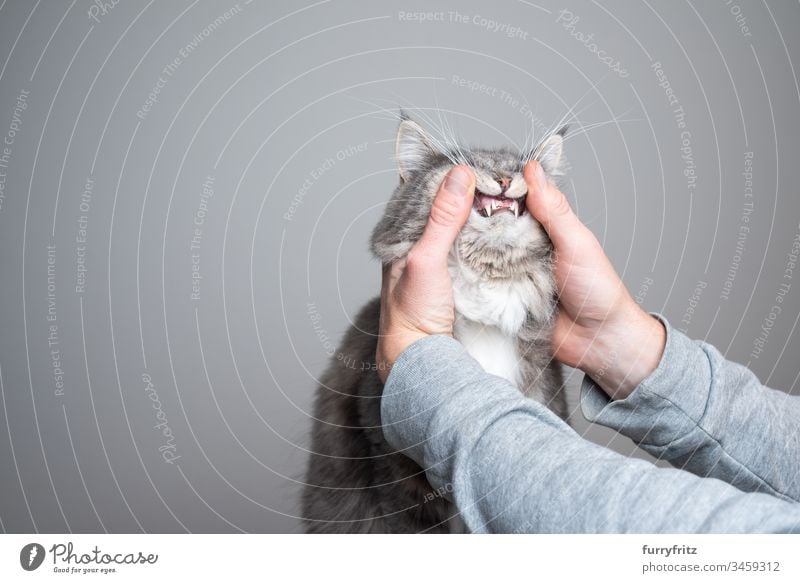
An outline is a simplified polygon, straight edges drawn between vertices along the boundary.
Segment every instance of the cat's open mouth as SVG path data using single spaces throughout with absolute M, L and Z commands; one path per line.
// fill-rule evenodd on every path
M 480 215 L 486 217 L 490 217 L 494 214 L 502 212 L 513 213 L 516 218 L 525 213 L 525 195 L 519 198 L 509 198 L 502 195 L 492 196 L 494 195 L 488 195 L 476 190 L 474 200 L 474 206 Z

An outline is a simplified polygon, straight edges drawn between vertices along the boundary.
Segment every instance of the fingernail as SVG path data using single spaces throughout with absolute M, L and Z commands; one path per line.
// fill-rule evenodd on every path
M 445 183 L 445 188 L 446 190 L 459 196 L 464 196 L 468 193 L 471 180 L 469 173 L 466 169 L 460 166 L 457 166 L 448 173 Z

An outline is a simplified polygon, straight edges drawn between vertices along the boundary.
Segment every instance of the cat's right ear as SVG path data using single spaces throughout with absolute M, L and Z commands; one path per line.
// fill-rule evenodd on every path
M 567 131 L 567 126 L 564 126 L 544 140 L 536 149 L 534 153 L 533 159 L 538 160 L 546 173 L 553 175 L 562 174 L 563 150 L 564 137 Z
M 396 157 L 401 181 L 406 181 L 414 171 L 420 169 L 435 151 L 430 139 L 423 129 L 414 121 L 405 118 L 399 125 L 396 138 Z

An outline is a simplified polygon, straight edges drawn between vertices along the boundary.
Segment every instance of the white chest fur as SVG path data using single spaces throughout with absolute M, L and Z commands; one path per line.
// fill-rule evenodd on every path
M 478 323 L 460 316 L 455 323 L 454 335 L 465 347 L 470 355 L 477 360 L 485 371 L 506 379 L 516 386 L 520 387 L 519 368 L 519 356 L 516 343 L 516 339 L 504 333 L 498 327 Z
M 452 259 L 449 270 L 453 281 L 454 299 L 457 316 L 453 334 L 486 371 L 506 379 L 516 386 L 520 386 L 521 380 L 519 376 L 520 358 L 517 346 L 517 336 L 529 311 L 536 313 L 543 304 L 539 291 L 531 280 L 487 280 Z

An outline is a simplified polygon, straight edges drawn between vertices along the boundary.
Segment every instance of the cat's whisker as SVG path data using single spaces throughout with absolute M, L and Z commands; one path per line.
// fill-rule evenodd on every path
M 608 72 L 597 81 L 598 82 L 592 84 L 587 90 L 562 117 L 548 132 L 548 135 L 565 124 L 568 120 L 573 118 L 576 119 L 579 114 L 586 110 L 590 106 L 594 103 L 589 104 L 576 114 L 575 115 L 575 110 L 587 95 L 597 90 L 600 84 L 608 77 Z
M 577 126 L 577 129 L 568 133 L 563 140 L 571 139 L 587 133 L 592 130 L 605 126 L 614 124 L 615 125 L 623 123 L 643 121 L 640 119 L 614 119 L 601 122 L 597 122 L 589 124 L 584 124 Z
M 428 125 L 436 131 L 434 133 L 428 132 L 426 136 L 437 151 L 446 156 L 453 162 L 452 158 L 448 154 L 449 149 L 445 137 L 439 137 L 443 135 L 440 129 L 430 116 L 426 112 L 423 108 L 415 106 L 407 102 L 406 107 L 417 116 L 423 118 Z M 403 97 L 392 91 L 391 93 L 400 101 L 404 101 Z M 437 106 L 437 112 L 441 110 Z M 403 119 L 403 113 L 400 118 Z M 409 118 L 406 114 L 405 118 Z
M 536 118 L 533 113 L 533 109 L 527 99 L 525 92 L 520 89 L 515 83 L 512 83 L 517 92 L 521 97 L 525 104 L 528 112 L 530 112 L 529 123 L 525 125 L 525 140 L 520 150 L 520 162 L 524 165 L 526 152 L 532 151 L 536 133 L 535 122 Z
M 387 107 L 382 106 L 378 103 L 367 100 L 367 99 L 346 94 L 346 97 L 370 106 L 378 110 L 375 114 L 380 113 L 386 114 L 386 117 L 380 117 L 376 115 L 379 119 L 383 119 L 399 123 L 402 119 L 400 113 Z
M 438 93 L 434 85 L 434 99 L 436 107 L 436 112 L 444 139 L 448 146 L 448 150 L 451 150 L 456 143 L 455 136 L 452 135 L 452 130 L 446 121 L 446 117 L 442 119 L 442 110 L 439 104 L 438 97 Z

